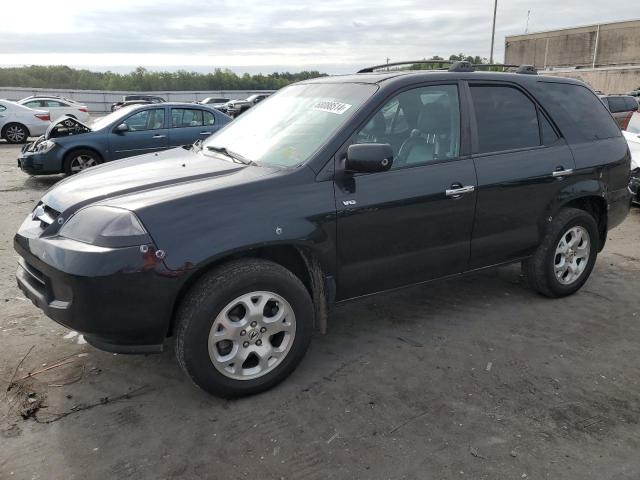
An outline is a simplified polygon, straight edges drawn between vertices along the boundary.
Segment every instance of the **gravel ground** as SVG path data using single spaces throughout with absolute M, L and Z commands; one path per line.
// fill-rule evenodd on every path
M 0 144 L 0 479 L 162 479 L 166 478 L 337 479 L 640 479 L 640 247 L 640 209 L 633 209 L 625 223 L 612 232 L 589 281 L 577 295 L 555 301 L 540 297 L 523 286 L 518 265 L 348 303 L 335 311 L 326 336 L 317 335 L 303 363 L 289 379 L 272 391 L 247 399 L 228 401 L 208 396 L 189 383 L 176 364 L 171 341 L 162 355 L 128 356 L 103 353 L 83 343 L 82 339 L 43 316 L 15 287 L 16 256 L 12 247 L 12 235 L 43 192 L 61 177 L 33 178 L 19 172 L 15 163 L 18 147 Z M 6 391 L 13 375 L 19 386 Z M 19 379 L 46 367 L 32 379 Z

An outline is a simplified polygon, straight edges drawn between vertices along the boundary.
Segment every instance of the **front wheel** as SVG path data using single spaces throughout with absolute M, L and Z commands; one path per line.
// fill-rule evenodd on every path
M 67 175 L 72 175 L 91 167 L 96 166 L 102 163 L 102 158 L 94 151 L 87 149 L 80 149 L 72 151 L 66 155 L 64 163 L 64 170 Z
M 535 290 L 548 297 L 561 297 L 569 295 L 577 291 L 587 280 L 594 266 L 598 251 L 599 241 L 598 225 L 592 215 L 585 211 L 573 208 L 565 208 L 554 218 L 545 237 L 533 256 L 523 261 L 523 272 L 530 286 Z
M 177 312 L 176 353 L 179 364 L 196 385 L 210 393 L 226 397 L 234 397 L 253 394 L 269 389 L 287 377 L 301 361 L 310 343 L 313 323 L 313 305 L 307 289 L 295 275 L 276 263 L 259 259 L 232 261 L 208 273 L 189 291 Z

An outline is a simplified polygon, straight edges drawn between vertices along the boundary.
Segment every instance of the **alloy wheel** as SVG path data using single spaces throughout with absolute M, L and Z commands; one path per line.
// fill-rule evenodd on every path
M 588 232 L 583 226 L 574 226 L 567 230 L 560 239 L 556 248 L 554 259 L 554 272 L 557 280 L 564 285 L 570 285 L 579 279 L 584 272 L 587 266 L 590 254 L 590 237 Z
M 214 321 L 209 334 L 208 343 L 209 356 L 215 368 L 226 377 L 237 380 L 247 380 L 262 377 L 276 368 L 284 359 L 292 347 L 296 330 L 296 320 L 292 307 L 283 297 L 271 292 L 257 291 L 239 296 L 227 305 Z
M 70 168 L 72 173 L 77 173 L 87 168 L 98 165 L 98 163 L 95 158 L 94 158 L 89 155 L 83 154 L 77 156 L 72 159 Z
M 5 134 L 7 138 L 10 142 L 17 143 L 23 142 L 26 138 L 26 133 L 23 128 L 17 125 L 12 125 L 7 128 Z

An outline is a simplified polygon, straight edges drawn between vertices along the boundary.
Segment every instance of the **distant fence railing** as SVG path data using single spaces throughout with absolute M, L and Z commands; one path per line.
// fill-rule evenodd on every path
M 66 97 L 79 102 L 87 106 L 91 112 L 101 113 L 110 111 L 111 104 L 122 100 L 122 95 L 136 95 L 145 94 L 161 96 L 168 101 L 183 102 L 190 102 L 199 101 L 209 97 L 220 97 L 232 99 L 241 99 L 256 93 L 272 93 L 272 90 L 227 90 L 205 91 L 158 91 L 150 92 L 116 91 L 86 90 L 30 88 L 16 87 L 0 87 L 0 98 L 16 101 L 31 95 L 54 95 Z

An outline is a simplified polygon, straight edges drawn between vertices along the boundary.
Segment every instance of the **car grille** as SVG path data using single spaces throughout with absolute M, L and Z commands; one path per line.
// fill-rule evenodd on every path
M 40 221 L 40 227 L 43 229 L 47 228 L 50 225 L 57 219 L 60 214 L 61 213 L 41 202 L 37 206 L 33 212 L 33 219 Z

